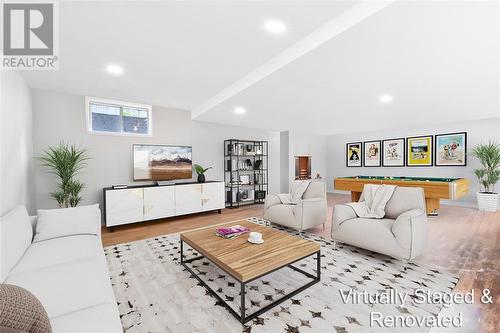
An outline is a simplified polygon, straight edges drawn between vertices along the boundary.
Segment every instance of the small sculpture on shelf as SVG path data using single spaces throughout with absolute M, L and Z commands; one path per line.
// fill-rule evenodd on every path
M 200 165 L 199 164 L 195 164 L 193 167 L 198 176 L 197 181 L 200 183 L 204 183 L 206 179 L 204 173 L 208 170 L 212 168 L 213 167 L 204 168 Z

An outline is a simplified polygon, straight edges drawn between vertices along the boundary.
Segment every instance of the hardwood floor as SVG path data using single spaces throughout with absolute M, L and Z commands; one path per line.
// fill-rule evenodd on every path
M 183 216 L 148 222 L 128 225 L 114 228 L 114 232 L 111 232 L 104 227 L 102 231 L 102 238 L 104 246 L 144 239 L 160 235 L 181 232 L 202 227 L 223 223 L 254 216 L 259 217 L 263 217 L 263 205 L 250 205 L 241 207 L 237 209 L 223 209 L 221 214 L 214 212 L 209 212 Z
M 467 306 L 464 314 L 464 321 L 471 321 L 481 328 L 481 332 L 496 332 L 500 324 L 500 273 L 498 269 L 500 265 L 500 211 L 493 213 L 480 212 L 476 209 L 456 206 L 442 205 L 439 216 L 429 218 L 429 238 L 426 252 L 416 260 L 417 263 L 438 268 L 452 272 L 458 275 L 460 279 L 455 289 L 456 292 L 470 292 L 473 288 L 476 296 L 475 305 Z M 103 228 L 102 237 L 104 246 L 144 239 L 159 235 L 179 232 L 253 216 L 262 218 L 263 212 L 263 205 L 253 205 L 234 209 L 224 209 L 221 214 L 212 212 L 173 218 L 153 222 L 136 224 L 115 228 L 114 233 Z M 329 215 L 327 222 L 331 222 L 331 216 L 334 204 L 349 202 L 350 196 L 328 193 Z M 493 297 L 493 304 L 481 304 L 480 299 L 483 288 L 489 288 Z M 309 231 L 329 237 L 330 232 L 330 223 L 325 228 L 319 227 Z

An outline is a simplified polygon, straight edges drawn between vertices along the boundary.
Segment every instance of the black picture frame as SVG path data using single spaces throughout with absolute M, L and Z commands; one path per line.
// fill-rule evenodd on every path
M 363 144 L 360 140 L 360 142 L 354 142 L 346 143 L 346 149 L 345 153 L 346 163 L 346 167 L 362 167 L 363 165 Z M 352 145 L 359 145 L 359 165 L 349 165 L 349 147 Z
M 363 166 L 366 167 L 381 167 L 381 159 L 382 141 L 380 140 L 373 140 L 369 141 L 364 141 L 362 151 L 363 149 Z M 367 165 L 366 162 L 366 151 L 367 153 L 366 146 L 368 144 L 372 144 L 374 143 L 378 143 L 378 150 L 379 148 L 378 157 L 378 165 Z
M 457 167 L 467 166 L 467 132 L 465 131 L 463 132 L 456 132 L 448 133 L 436 134 L 434 137 L 434 166 L 443 167 L 454 167 L 459 166 Z M 450 136 L 452 135 L 463 135 L 464 137 L 464 162 L 461 164 L 439 164 L 438 161 L 438 137 L 446 136 Z
M 381 153 L 382 163 L 382 167 L 405 167 L 406 165 L 406 154 L 407 156 L 406 147 L 406 138 L 402 137 L 400 138 L 394 138 L 386 139 L 382 140 L 381 148 L 382 152 Z M 385 157 L 385 142 L 390 141 L 397 141 L 397 139 L 401 141 L 403 146 L 402 155 L 403 155 L 402 164 L 400 165 L 386 165 L 384 155 Z
M 432 135 L 422 135 L 420 136 L 406 137 L 406 145 L 405 150 L 406 148 L 405 157 L 405 163 L 407 167 L 430 167 L 434 166 L 434 136 Z M 412 139 L 420 139 L 422 138 L 430 138 L 430 144 L 429 146 L 432 151 L 431 151 L 429 155 L 430 157 L 430 164 L 416 164 L 410 165 L 408 156 L 410 149 L 409 141 Z

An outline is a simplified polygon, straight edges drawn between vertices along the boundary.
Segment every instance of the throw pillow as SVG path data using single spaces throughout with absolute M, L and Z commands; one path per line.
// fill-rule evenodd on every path
M 83 206 L 68 208 L 43 210 L 41 209 L 38 210 L 38 218 L 36 228 L 36 232 L 33 243 L 60 237 L 75 235 L 100 235 L 101 220 L 101 216 L 98 204 L 93 205 Z
M 42 333 L 48 333 L 52 332 L 50 322 L 47 313 L 41 303 L 32 293 L 25 289 L 18 286 L 6 284 L 0 284 L 0 332 L 15 332 Z

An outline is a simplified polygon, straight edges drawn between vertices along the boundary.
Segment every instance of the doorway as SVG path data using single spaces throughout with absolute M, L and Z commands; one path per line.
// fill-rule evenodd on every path
M 309 156 L 295 156 L 295 180 L 311 179 L 311 157 Z

